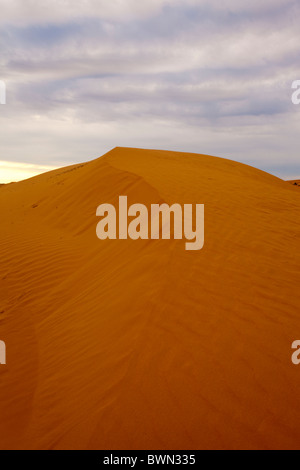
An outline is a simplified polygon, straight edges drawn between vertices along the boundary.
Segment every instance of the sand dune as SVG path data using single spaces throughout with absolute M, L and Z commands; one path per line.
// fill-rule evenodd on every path
M 290 183 L 296 186 L 300 186 L 300 180 L 293 180 L 289 181 Z
M 50 172 L 25 181 L 2 187 L 0 193 L 1 228 L 0 237 L 0 337 L 7 345 L 7 366 L 0 366 L 0 449 L 163 449 L 300 448 L 300 369 L 291 362 L 291 343 L 300 337 L 300 194 L 298 188 L 259 170 L 231 161 L 208 156 L 156 151 L 117 148 L 96 161 Z M 159 202 L 205 204 L 205 248 L 198 252 L 184 251 L 181 240 L 119 240 L 99 241 L 96 236 L 96 207 L 103 202 L 117 203 L 119 195 L 127 195 L 130 203 L 138 202 L 147 205 Z

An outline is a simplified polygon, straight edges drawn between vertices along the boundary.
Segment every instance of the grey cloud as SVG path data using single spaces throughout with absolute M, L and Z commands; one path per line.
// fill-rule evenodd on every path
M 296 134 L 300 112 L 291 103 L 291 82 L 300 78 L 299 61 L 300 44 L 299 25 L 299 3 L 291 0 L 266 0 L 247 2 L 228 0 L 222 2 L 201 0 L 103 1 L 71 2 L 58 3 L 33 1 L 1 0 L 2 14 L 0 22 L 0 40 L 2 51 L 0 59 L 1 78 L 7 81 L 8 101 L 5 111 L 1 107 L 0 122 L 4 137 L 1 144 L 2 159 L 40 163 L 41 154 L 45 164 L 59 164 L 91 158 L 117 145 L 166 148 L 216 154 L 255 164 L 270 171 L 280 171 L 282 175 L 293 170 L 300 174 Z M 13 138 L 17 122 L 18 139 Z

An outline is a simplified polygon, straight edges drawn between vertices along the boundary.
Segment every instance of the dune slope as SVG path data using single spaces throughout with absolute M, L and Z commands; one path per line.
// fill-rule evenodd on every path
M 241 164 L 213 157 L 170 152 L 117 148 L 95 161 L 58 170 L 0 189 L 1 230 L 0 235 L 0 338 L 7 344 L 7 366 L 0 366 L 0 449 L 163 449 L 300 448 L 300 369 L 291 362 L 291 343 L 300 337 L 300 246 L 300 189 L 263 172 Z M 183 240 L 145 241 L 117 240 L 101 241 L 96 238 L 96 207 L 105 202 L 117 204 L 119 195 L 127 195 L 130 203 L 205 203 L 205 248 L 197 252 L 185 252 Z
M 292 184 L 295 186 L 300 186 L 300 180 L 292 180 L 288 182 Z

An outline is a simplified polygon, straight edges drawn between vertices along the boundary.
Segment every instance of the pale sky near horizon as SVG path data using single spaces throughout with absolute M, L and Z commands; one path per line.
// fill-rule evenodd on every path
M 296 0 L 223 0 L 84 0 L 72 1 L 0 0 L 0 79 L 6 83 L 6 105 L 0 105 L 0 183 L 18 180 L 53 168 L 93 159 L 117 146 L 151 148 L 209 154 L 244 162 L 284 178 L 300 178 L 300 152 L 299 148 L 300 106 L 292 103 L 292 83 L 300 78 L 300 2 Z

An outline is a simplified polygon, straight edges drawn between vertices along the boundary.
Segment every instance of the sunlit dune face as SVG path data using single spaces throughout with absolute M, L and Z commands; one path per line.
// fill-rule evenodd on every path
M 0 339 L 3 343 L 0 370 L 0 449 L 85 449 L 90 450 L 117 449 L 300 449 L 300 377 L 297 352 L 291 346 L 299 340 L 300 269 L 300 189 L 267 173 L 232 161 L 203 155 L 122 148 L 116 148 L 104 156 L 85 164 L 79 164 L 0 189 Z M 128 208 L 137 203 L 150 214 L 151 204 L 205 204 L 205 243 L 202 250 L 186 252 L 181 239 L 99 239 L 97 207 L 104 204 L 116 209 L 116 227 L 120 233 L 119 195 L 127 196 Z
M 48 166 L 31 164 L 15 162 L 0 161 L 0 184 L 20 181 L 37 175 L 54 169 L 56 167 Z

